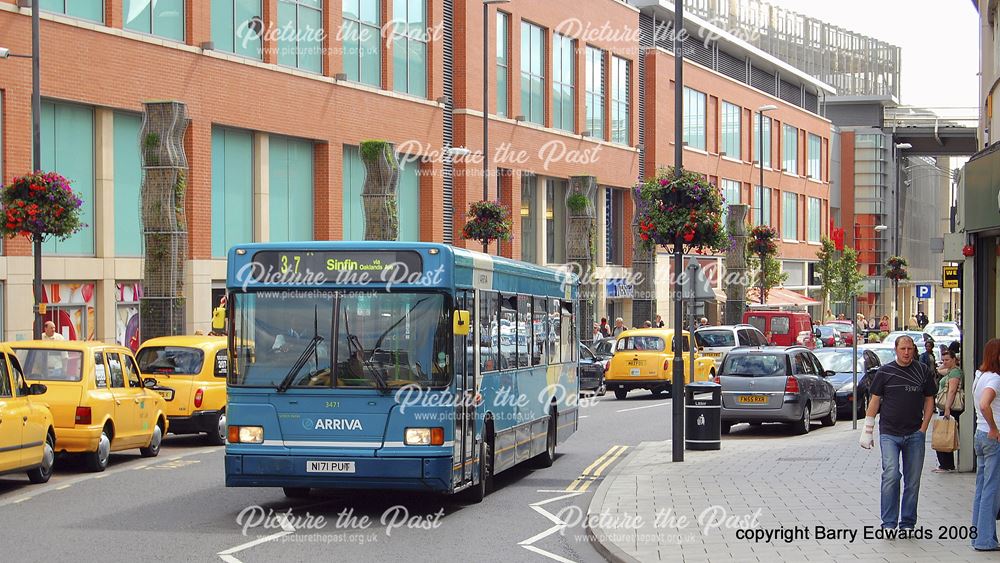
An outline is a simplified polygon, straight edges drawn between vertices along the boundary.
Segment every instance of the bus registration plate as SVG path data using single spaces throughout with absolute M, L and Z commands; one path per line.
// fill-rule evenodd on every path
M 355 473 L 355 462 L 351 461 L 321 461 L 307 460 L 306 473 Z

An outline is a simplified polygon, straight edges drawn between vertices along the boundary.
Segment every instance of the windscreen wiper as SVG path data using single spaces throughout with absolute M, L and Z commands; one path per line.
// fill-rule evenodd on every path
M 368 369 L 363 371 L 369 372 L 374 380 L 378 389 L 382 392 L 388 391 L 388 384 L 384 375 L 380 367 L 373 364 L 370 358 L 366 356 L 365 351 L 358 337 L 350 332 L 347 310 L 344 311 L 345 323 L 345 331 L 347 335 L 347 341 L 352 354 L 357 353 L 364 364 Z
M 295 377 L 308 361 L 310 356 L 316 348 L 318 344 L 324 340 L 321 335 L 315 335 L 310 341 L 292 366 L 289 372 L 277 387 L 277 392 L 283 393 L 289 388 Z

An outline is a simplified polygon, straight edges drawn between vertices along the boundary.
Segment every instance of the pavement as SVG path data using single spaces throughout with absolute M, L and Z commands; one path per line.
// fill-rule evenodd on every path
M 861 449 L 850 420 L 829 428 L 814 426 L 809 435 L 774 437 L 785 431 L 779 424 L 753 429 L 744 424 L 734 427 L 732 436 L 724 436 L 721 451 L 686 451 L 684 463 L 673 463 L 671 442 L 643 442 L 605 478 L 596 491 L 588 510 L 587 527 L 592 543 L 609 561 L 676 561 L 690 562 L 761 561 L 900 561 L 1000 561 L 1000 554 L 973 551 L 968 538 L 975 473 L 934 474 L 938 460 L 928 441 L 919 497 L 917 529 L 923 529 L 927 537 L 889 540 L 871 537 L 879 525 L 880 456 L 877 433 L 873 450 Z

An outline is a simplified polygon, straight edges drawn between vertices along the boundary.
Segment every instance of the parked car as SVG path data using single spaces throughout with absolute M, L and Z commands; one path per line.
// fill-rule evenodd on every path
M 44 383 L 47 387 L 46 400 L 52 413 L 55 430 L 55 441 L 57 451 L 82 454 L 89 470 L 99 472 L 106 468 L 110 459 L 110 453 L 138 448 L 142 457 L 153 457 L 158 455 L 163 437 L 168 429 L 164 398 L 149 388 L 156 385 L 155 379 L 142 380 L 132 352 L 128 348 L 97 341 L 19 341 L 11 345 L 29 383 Z
M 613 337 L 603 338 L 594 342 L 593 351 L 596 357 L 606 362 L 610 361 L 614 354 L 614 349 L 616 338 Z
M 873 343 L 871 344 L 865 344 L 857 346 L 859 350 L 868 350 L 876 354 L 882 366 L 895 360 L 895 351 L 894 346 L 881 343 Z
M 605 362 L 601 361 L 587 346 L 580 344 L 580 354 L 578 364 L 579 387 L 581 392 L 586 391 L 602 396 L 606 393 L 605 376 Z
M 695 340 L 703 355 L 714 360 L 716 368 L 720 366 L 725 354 L 737 346 L 768 346 L 767 339 L 761 331 L 749 324 L 715 326 L 702 328 L 695 331 Z
M 916 345 L 918 354 L 924 352 L 924 344 L 926 340 L 933 340 L 933 337 L 926 333 L 919 331 L 893 331 L 888 334 L 881 344 L 895 347 L 895 340 L 904 335 L 911 337 Z
M 47 386 L 39 383 L 28 384 L 23 375 L 17 358 L 7 344 L 0 344 L 0 475 L 25 472 L 32 483 L 45 483 L 51 477 L 55 454 L 55 433 L 52 415 L 45 402 Z M 5 418 L 8 422 L 3 424 Z
M 855 325 L 849 321 L 839 321 L 835 320 L 824 323 L 827 325 L 833 327 L 839 331 L 843 339 L 845 345 L 849 347 L 853 346 Z
M 755 310 L 744 313 L 743 323 L 752 325 L 765 335 L 775 346 L 795 346 L 798 334 L 803 331 L 812 331 L 812 321 L 808 313 L 800 311 Z
M 616 399 L 625 399 L 629 391 L 635 389 L 647 389 L 656 394 L 670 392 L 672 384 L 672 363 L 674 355 L 672 343 L 674 335 L 674 330 L 654 328 L 646 328 L 623 331 L 616 340 L 615 354 L 610 362 L 605 378 L 607 389 L 614 391 Z M 685 371 L 685 382 L 708 380 L 715 375 L 716 369 L 712 359 L 696 353 L 694 366 L 687 367 Z M 682 339 L 685 362 L 690 351 L 690 334 L 684 330 Z
M 855 356 L 853 348 L 833 348 L 816 351 L 815 356 L 820 362 L 824 370 L 836 372 L 828 380 L 836 389 L 836 400 L 839 415 L 848 417 L 852 414 L 850 408 L 854 400 L 854 368 L 852 364 L 852 357 L 856 359 L 858 376 L 857 397 L 857 411 L 859 417 L 863 417 L 867 405 L 871 380 L 882 364 L 878 356 L 871 350 L 859 349 Z
M 721 416 L 723 433 L 728 433 L 733 424 L 740 423 L 787 422 L 795 434 L 807 434 L 813 421 L 818 419 L 825 426 L 831 426 L 838 421 L 834 385 L 828 380 L 834 373 L 824 371 L 813 353 L 804 347 L 794 346 L 786 348 L 773 347 L 759 348 L 737 348 L 728 353 L 716 379 L 722 386 L 722 401 Z
M 821 349 L 823 346 L 821 340 L 815 337 L 812 331 L 800 331 L 796 338 L 796 345 L 805 347 L 810 350 Z
M 173 336 L 150 339 L 143 343 L 135 354 L 142 377 L 154 377 L 159 384 L 154 390 L 164 398 L 170 433 L 187 434 L 205 433 L 209 445 L 224 445 L 227 436 L 226 415 L 226 378 L 228 374 L 228 359 L 225 337 L 209 336 Z
M 839 331 L 834 327 L 827 325 L 816 325 L 813 330 L 813 334 L 815 338 L 821 341 L 824 348 L 835 347 L 839 347 L 844 345 L 844 340 Z
M 923 331 L 925 335 L 929 336 L 933 339 L 940 349 L 946 349 L 952 342 L 961 341 L 961 331 L 955 323 L 945 322 L 938 323 L 931 323 L 926 326 Z

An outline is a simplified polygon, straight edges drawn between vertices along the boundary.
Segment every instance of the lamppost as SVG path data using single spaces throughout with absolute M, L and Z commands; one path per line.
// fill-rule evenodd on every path
M 764 113 L 778 109 L 778 107 L 772 104 L 769 104 L 758 107 L 759 130 L 758 157 L 758 164 L 760 175 L 760 182 L 758 188 L 759 225 L 764 225 L 764 178 L 763 155 L 763 146 L 764 134 L 763 121 Z M 766 271 L 764 254 L 760 253 L 760 260 L 761 279 L 760 288 L 760 304 L 765 305 L 765 293 L 764 288 Z
M 903 185 L 900 172 L 901 168 L 900 163 L 901 156 L 900 151 L 912 149 L 912 143 L 895 143 L 896 185 L 894 203 L 894 256 L 901 256 L 902 217 L 900 217 L 900 210 L 901 192 Z M 901 330 L 902 324 L 901 319 L 899 316 L 901 312 L 899 308 L 898 280 L 894 280 L 893 312 L 894 330 Z
M 488 201 L 489 197 L 490 160 L 489 151 L 489 109 L 490 105 L 489 90 L 490 48 L 490 32 L 489 9 L 490 5 L 508 4 L 511 0 L 482 0 L 483 8 L 483 21 L 484 25 L 483 36 L 483 66 L 482 70 L 483 82 L 483 171 L 483 201 Z M 483 252 L 488 253 L 488 244 L 484 244 Z
M 8 49 L 0 49 L 0 58 L 6 58 L 11 57 L 32 59 L 32 161 L 33 171 L 38 171 L 42 169 L 41 158 L 40 127 L 41 106 L 40 97 L 40 1 L 32 1 L 31 23 L 32 31 L 32 55 L 11 54 Z M 42 241 L 40 236 L 34 236 L 32 240 L 34 273 L 33 287 L 34 301 L 34 315 L 33 338 L 40 339 L 42 334 L 42 316 L 40 310 L 40 306 L 42 294 L 42 265 L 41 261 Z

